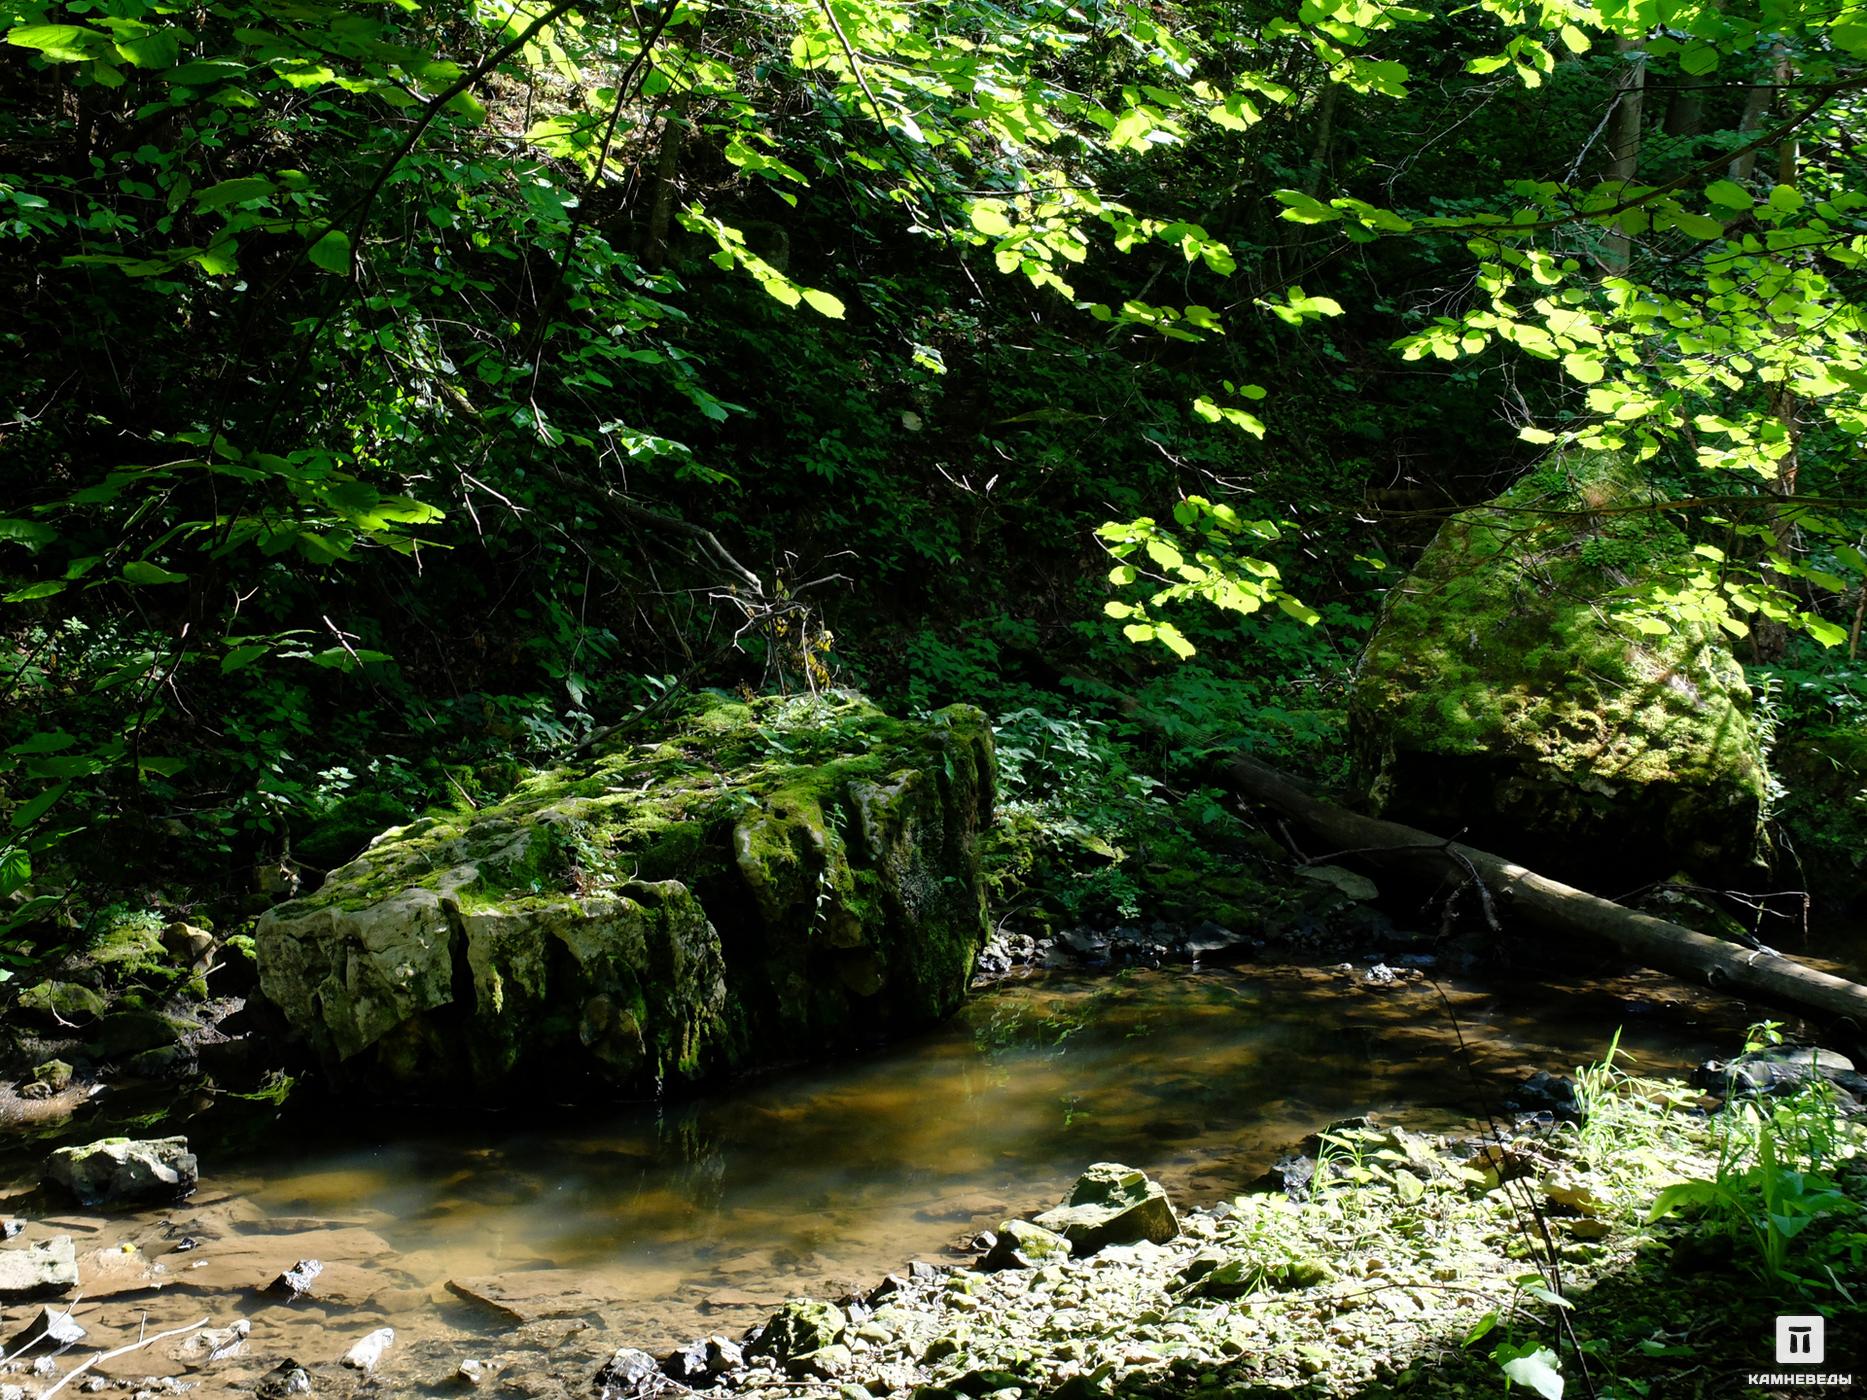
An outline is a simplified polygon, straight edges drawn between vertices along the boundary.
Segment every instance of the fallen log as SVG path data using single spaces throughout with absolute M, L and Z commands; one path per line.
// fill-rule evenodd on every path
M 1398 823 L 1359 814 L 1315 797 L 1288 775 L 1246 756 L 1234 756 L 1214 762 L 1214 774 L 1241 796 L 1281 811 L 1347 853 L 1384 867 L 1402 867 L 1475 882 L 1489 910 L 1502 910 L 1544 928 L 1606 940 L 1651 968 L 1809 1013 L 1852 1021 L 1857 1033 L 1867 1028 L 1867 987 L 1817 970 L 1769 950 L 1753 949 L 1669 922 L 1540 875 L 1503 857 Z

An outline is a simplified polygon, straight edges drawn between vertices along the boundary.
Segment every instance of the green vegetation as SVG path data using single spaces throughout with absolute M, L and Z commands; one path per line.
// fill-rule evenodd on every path
M 617 11 L 581 4 L 25 3 L 0 10 L 0 285 L 6 289 L 0 520 L 3 972 L 82 942 L 96 910 L 124 897 L 232 923 L 323 877 L 387 824 L 497 804 L 529 769 L 562 767 L 595 733 L 697 685 L 790 691 L 854 684 L 897 714 L 957 701 L 1121 739 L 1108 786 L 1067 816 L 1024 811 L 1046 913 L 1094 919 L 1181 906 L 1146 873 L 1238 837 L 1195 796 L 1189 837 L 1163 835 L 1144 784 L 1174 780 L 1167 759 L 1231 741 L 1341 777 L 1343 681 L 1391 583 L 1447 515 L 1495 497 L 1544 450 L 1604 455 L 1654 491 L 1578 529 L 1578 562 L 1616 584 L 1614 614 L 1646 637 L 1722 637 L 1785 677 L 1779 747 L 1798 745 L 1827 696 L 1860 693 L 1867 194 L 1857 146 L 1867 29 L 1824 6 L 1484 1 L 1469 11 L 1358 4 L 991 6 L 829 0 L 726 10 L 695 0 Z M 1780 757 L 1787 818 L 1818 834 L 1857 804 L 1835 761 Z M 1185 728 L 1167 750 L 1120 734 L 1118 698 L 1138 697 Z

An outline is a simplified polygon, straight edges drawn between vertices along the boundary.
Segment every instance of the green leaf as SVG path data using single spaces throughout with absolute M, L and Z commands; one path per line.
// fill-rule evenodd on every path
M 1715 182 L 1706 188 L 1705 194 L 1708 201 L 1719 206 L 1738 211 L 1748 210 L 1754 206 L 1755 201 L 1752 195 L 1735 181 L 1724 179 Z
M 975 202 L 969 212 L 969 220 L 975 230 L 989 237 L 1001 237 L 1011 232 L 1013 226 L 1007 214 L 1008 207 L 1005 201 L 996 199 L 983 199 Z
M 194 198 L 197 209 L 204 212 L 218 209 L 268 196 L 277 188 L 273 180 L 266 177 L 241 177 L 223 181 L 195 193 Z
M 1557 1359 L 1553 1351 L 1542 1348 L 1528 1355 L 1504 1362 L 1502 1368 L 1505 1375 L 1512 1383 L 1524 1385 L 1533 1390 L 1545 1400 L 1562 1400 L 1564 1379 L 1557 1368 Z
M 1605 371 L 1600 359 L 1596 356 L 1578 352 L 1574 352 L 1565 356 L 1562 362 L 1564 369 L 1575 379 L 1582 384 L 1593 384 L 1599 382 L 1604 376 Z
M 238 270 L 237 252 L 239 247 L 235 240 L 227 238 L 209 247 L 194 250 L 189 253 L 189 259 L 211 275 L 221 276 L 235 274 Z
M 1803 627 L 1810 637 L 1827 649 L 1845 643 L 1848 637 L 1847 630 L 1822 618 L 1809 614 L 1802 618 Z
M 29 853 L 21 847 L 10 846 L 0 856 L 0 897 L 8 896 L 23 887 L 31 878 L 31 865 Z
M 6 34 L 6 42 L 14 46 L 38 51 L 52 62 L 75 62 L 91 60 L 109 49 L 110 41 L 105 34 L 81 26 L 45 24 L 14 25 Z
M 187 574 L 169 571 L 147 560 L 135 560 L 124 564 L 122 576 L 126 582 L 139 586 L 172 584 L 186 582 Z
M 1316 224 L 1341 220 L 1341 212 L 1324 204 L 1307 194 L 1294 190 L 1279 190 L 1274 192 L 1274 198 L 1285 205 L 1282 217 L 1291 221 L 1304 224 Z
M 351 242 L 348 234 L 338 229 L 329 229 L 309 249 L 308 256 L 313 265 L 326 272 L 347 277 L 351 271 Z
M 824 291 L 805 288 L 802 292 L 803 302 L 826 317 L 833 319 L 843 319 L 845 314 L 845 304 L 836 297 Z
M 7 754 L 18 755 L 48 754 L 62 751 L 75 745 L 77 741 L 74 736 L 61 729 L 56 731 L 38 732 L 7 749 Z
M 33 583 L 12 591 L 4 595 L 4 601 L 16 603 L 31 601 L 55 595 L 66 590 L 67 582 L 62 580 Z
M 13 518 L 0 518 L 0 541 L 19 543 L 31 552 L 35 552 L 58 537 L 56 530 L 42 522 Z
M 13 812 L 9 820 L 12 830 L 19 831 L 28 828 L 47 812 L 64 794 L 69 788 L 69 783 L 60 783 L 43 791 Z
M 1462 1341 L 1463 1346 L 1470 1347 L 1488 1335 L 1499 1324 L 1500 1318 L 1498 1311 L 1494 1310 L 1482 1316 L 1465 1335 Z
M 1280 595 L 1276 600 L 1279 608 L 1287 615 L 1307 626 L 1312 626 L 1321 620 L 1321 614 L 1290 595 Z
M 1670 213 L 1670 221 L 1673 227 L 1696 239 L 1707 241 L 1723 238 L 1726 226 L 1714 218 L 1683 210 L 1675 210 Z
M 1186 660 L 1195 654 L 1195 648 L 1176 627 L 1169 623 L 1161 622 L 1154 626 L 1155 639 L 1161 642 L 1181 660 Z
M 244 644 L 231 649 L 222 659 L 221 666 L 223 673 L 229 673 L 243 669 L 267 654 L 271 650 L 268 646 L 256 644 Z

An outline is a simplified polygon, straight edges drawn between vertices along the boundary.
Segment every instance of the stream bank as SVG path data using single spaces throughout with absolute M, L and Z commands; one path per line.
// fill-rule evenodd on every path
M 914 1256 L 936 1271 L 973 1259 L 978 1235 L 1054 1202 L 1088 1162 L 1121 1159 L 1146 1170 L 1182 1203 L 1230 1199 L 1318 1125 L 1371 1111 L 1416 1130 L 1451 1130 L 1480 1116 L 1541 1107 L 1517 1093 L 1537 1070 L 1563 1071 L 1597 1056 L 1619 1027 L 1645 1067 L 1678 1069 L 1730 1046 L 1742 1017 L 1718 999 L 1693 1000 L 1662 979 L 1442 980 L 1445 998 L 1418 973 L 1269 965 L 1049 976 L 1005 983 L 974 998 L 952 1023 L 854 1062 L 772 1074 L 689 1104 L 459 1120 L 372 1117 L 353 1105 L 314 1115 L 304 1099 L 245 1140 L 209 1116 L 165 1120 L 165 1131 L 187 1131 L 203 1165 L 200 1191 L 182 1204 L 119 1214 L 76 1211 L 48 1193 L 28 1191 L 0 1200 L 0 1213 L 31 1222 L 16 1246 L 69 1234 L 85 1277 L 77 1317 L 98 1346 L 210 1316 L 214 1330 L 247 1323 L 241 1353 L 169 1366 L 209 1395 L 247 1393 L 285 1358 L 302 1359 L 327 1395 L 356 1380 L 336 1360 L 354 1340 L 387 1325 L 399 1339 L 381 1365 L 382 1394 L 446 1393 L 460 1361 L 511 1354 L 499 1394 L 584 1395 L 600 1358 L 624 1343 L 662 1353 L 699 1335 L 739 1336 L 792 1295 L 859 1295 Z M 68 1132 L 76 1140 L 137 1129 L 104 1094 Z M 325 1265 L 313 1289 L 295 1300 L 266 1290 L 278 1274 L 311 1257 Z M 0 1174 L 25 1184 L 49 1145 L 7 1155 Z M 107 1372 L 127 1380 L 165 1372 L 139 1353 Z

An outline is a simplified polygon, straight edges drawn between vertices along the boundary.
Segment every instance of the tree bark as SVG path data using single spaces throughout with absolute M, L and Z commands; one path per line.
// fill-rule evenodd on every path
M 654 189 L 642 257 L 643 265 L 651 271 L 659 271 L 666 261 L 676 199 L 679 159 L 685 133 L 689 94 L 681 91 L 668 105 L 663 117 L 663 126 L 654 175 Z
M 1651 968 L 1809 1013 L 1852 1021 L 1858 1027 L 1867 1027 L 1867 987 L 1807 967 L 1788 958 L 1697 932 L 1544 877 L 1500 856 L 1397 823 L 1361 815 L 1314 797 L 1292 778 L 1249 757 L 1237 756 L 1214 764 L 1216 776 L 1241 795 L 1285 813 L 1341 849 L 1377 865 L 1478 882 L 1488 908 L 1560 933 L 1606 940 Z
M 1607 132 L 1608 160 L 1605 177 L 1610 182 L 1618 181 L 1623 191 L 1637 176 L 1644 129 L 1644 101 L 1646 78 L 1646 55 L 1640 41 L 1623 36 L 1617 39 L 1617 50 L 1623 55 L 1624 68 Z M 1607 261 L 1610 271 L 1625 272 L 1631 263 L 1631 240 L 1624 233 L 1616 232 L 1609 235 Z

